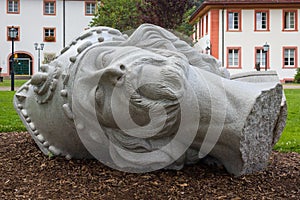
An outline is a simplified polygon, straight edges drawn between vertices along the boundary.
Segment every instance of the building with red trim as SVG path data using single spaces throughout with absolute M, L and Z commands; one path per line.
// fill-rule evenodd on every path
M 197 9 L 191 17 L 190 22 L 195 24 L 195 33 L 192 35 L 195 43 L 195 48 L 202 53 L 210 54 L 219 59 L 223 66 L 227 68 L 231 74 L 250 71 L 255 71 L 257 66 L 262 70 L 276 70 L 279 76 L 280 80 L 284 82 L 293 80 L 296 70 L 299 66 L 299 58 L 300 36 L 299 28 L 300 6 L 300 0 L 251 0 L 205 0 Z M 263 46 L 267 43 L 269 46 L 269 51 L 264 51 Z
M 0 44 L 0 66 L 2 69 L 1 76 L 9 76 L 11 71 L 11 65 L 14 64 L 14 72 L 16 76 L 31 76 L 39 70 L 38 67 L 43 62 L 46 55 L 58 55 L 61 50 L 71 42 L 79 34 L 89 27 L 89 24 L 93 17 L 97 2 L 96 0 L 0 0 L 0 7 L 2 10 L 0 14 L 1 21 L 0 22 L 1 27 L 0 32 L 1 37 Z M 9 31 L 13 27 L 16 31 L 17 36 L 14 40 L 14 55 L 12 55 L 12 39 L 9 35 Z M 35 48 L 34 43 L 44 44 L 44 48 L 40 53 L 40 59 L 38 59 L 39 52 Z

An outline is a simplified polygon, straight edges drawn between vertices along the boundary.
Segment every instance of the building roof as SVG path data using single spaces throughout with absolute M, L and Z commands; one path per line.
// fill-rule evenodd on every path
M 202 4 L 195 11 L 190 18 L 190 22 L 194 22 L 198 17 L 203 15 L 209 10 L 215 8 L 220 8 L 218 9 L 227 8 L 243 8 L 247 9 L 260 8 L 300 8 L 300 0 L 204 0 Z

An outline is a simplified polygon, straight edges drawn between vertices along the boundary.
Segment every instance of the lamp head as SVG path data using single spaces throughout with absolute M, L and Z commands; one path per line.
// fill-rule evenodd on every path
M 263 46 L 263 49 L 266 53 L 269 49 L 269 44 L 267 44 L 267 41 Z
M 9 30 L 9 37 L 13 39 L 15 39 L 17 36 L 17 29 L 16 29 L 12 26 Z

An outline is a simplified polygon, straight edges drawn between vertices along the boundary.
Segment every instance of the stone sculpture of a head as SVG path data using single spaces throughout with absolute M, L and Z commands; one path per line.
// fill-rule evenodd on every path
M 270 72 L 265 79 L 254 82 L 261 72 L 251 75 L 250 81 L 243 76 L 231 79 L 228 73 L 214 57 L 200 53 L 167 30 L 151 24 L 143 24 L 129 37 L 114 29 L 107 27 L 95 27 L 85 31 L 64 48 L 54 61 L 42 67 L 42 71 L 37 73 L 17 91 L 14 100 L 15 108 L 35 141 L 44 154 L 49 155 L 64 156 L 68 159 L 95 158 L 115 169 L 133 172 L 145 172 L 163 168 L 180 169 L 185 164 L 195 163 L 204 158 L 223 165 L 231 173 L 238 175 L 255 172 L 266 167 L 273 146 L 279 138 L 285 124 L 286 108 L 282 87 L 277 79 L 276 73 Z

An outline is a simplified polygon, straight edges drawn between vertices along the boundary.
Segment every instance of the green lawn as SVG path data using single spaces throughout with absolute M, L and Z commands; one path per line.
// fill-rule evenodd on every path
M 11 91 L 0 91 L 0 132 L 6 132 L 21 131 L 25 131 L 26 129 L 15 110 L 12 103 L 13 96 L 15 92 Z
M 287 99 L 288 113 L 287 121 L 286 126 L 282 135 L 278 143 L 275 145 L 275 149 L 281 151 L 294 151 L 300 153 L 300 89 L 285 89 L 285 94 Z
M 15 80 L 15 85 L 14 83 L 15 87 L 19 87 L 24 84 L 24 83 L 28 81 L 29 80 L 17 80 L 19 79 Z M 5 80 L 2 81 L 4 82 L 0 82 L 0 87 L 3 86 L 7 86 L 8 87 L 9 86 L 10 88 L 11 84 L 11 80 L 9 80 L 5 79 Z
M 287 100 L 288 108 L 288 114 L 287 123 L 283 133 L 279 141 L 275 146 L 275 149 L 280 151 L 287 152 L 292 151 L 300 153 L 300 89 L 286 89 L 285 92 Z M 12 101 L 14 92 L 6 91 L 0 91 L 0 132 L 25 131 L 25 127 L 22 123 L 13 107 Z

